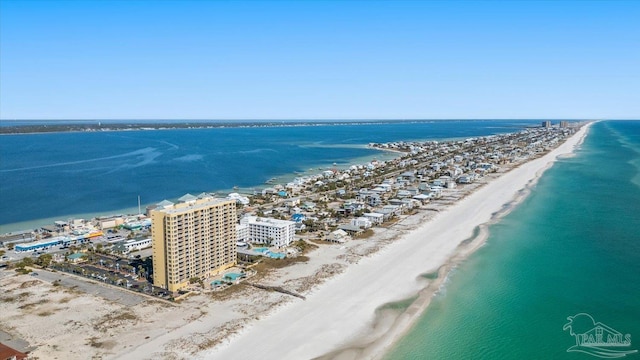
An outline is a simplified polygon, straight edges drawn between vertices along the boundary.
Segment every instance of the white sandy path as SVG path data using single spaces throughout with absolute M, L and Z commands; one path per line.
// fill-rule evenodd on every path
M 388 246 L 371 257 L 351 266 L 342 274 L 322 285 L 303 301 L 295 301 L 248 327 L 228 342 L 212 350 L 200 354 L 195 358 L 210 359 L 290 359 L 297 360 L 314 358 L 346 345 L 348 341 L 371 330 L 376 308 L 383 304 L 405 298 L 417 293 L 424 284 L 418 281 L 418 275 L 435 270 L 450 258 L 460 243 L 471 236 L 475 227 L 489 221 L 494 213 L 513 199 L 515 195 L 560 155 L 571 153 L 586 133 L 588 126 L 584 126 L 580 131 L 555 150 L 539 159 L 533 160 L 503 175 L 436 216 L 435 218 L 403 236 L 400 240 Z

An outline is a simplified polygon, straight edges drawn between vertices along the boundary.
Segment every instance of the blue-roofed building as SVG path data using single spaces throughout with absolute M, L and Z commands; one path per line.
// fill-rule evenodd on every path
M 287 197 L 288 195 L 288 193 L 286 191 L 282 190 L 278 192 L 278 195 L 281 197 Z
M 307 217 L 303 214 L 302 214 L 297 213 L 292 215 L 292 220 L 297 223 L 299 223 L 303 222 L 306 218 Z
M 16 245 L 14 249 L 17 252 L 30 251 L 47 248 L 53 246 L 54 246 L 62 244 L 63 240 L 62 238 L 55 238 L 52 240 L 46 241 L 33 243 Z

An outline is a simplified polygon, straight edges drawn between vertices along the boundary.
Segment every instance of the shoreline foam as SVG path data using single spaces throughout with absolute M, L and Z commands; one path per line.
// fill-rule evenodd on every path
M 498 211 L 494 213 L 488 222 L 478 225 L 474 230 L 474 234 L 469 238 L 461 241 L 455 252 L 447 262 L 441 265 L 436 272 L 437 276 L 415 296 L 415 299 L 404 311 L 386 315 L 393 320 L 385 319 L 391 323 L 383 335 L 363 346 L 354 342 L 354 346 L 334 351 L 317 359 L 321 360 L 350 358 L 365 359 L 382 359 L 398 342 L 404 336 L 411 330 L 415 324 L 428 308 L 432 300 L 445 286 L 453 270 L 478 250 L 485 245 L 490 235 L 489 227 L 497 223 L 511 212 L 526 199 L 544 172 L 553 166 L 551 162 L 537 173 L 535 178 L 531 179 L 524 188 L 518 191 L 510 202 L 506 204 Z M 561 154 L 556 158 L 564 158 Z
M 384 354 L 411 326 L 422 312 L 439 286 L 449 271 L 445 264 L 451 263 L 462 254 L 460 245 L 470 238 L 478 226 L 489 223 L 515 199 L 524 197 L 523 190 L 535 183 L 542 173 L 556 161 L 559 155 L 572 153 L 583 140 L 590 125 L 588 124 L 572 137 L 550 152 L 541 157 L 523 164 L 502 175 L 436 215 L 433 219 L 402 235 L 401 239 L 389 245 L 312 291 L 304 302 L 288 303 L 258 322 L 252 324 L 224 344 L 213 349 L 199 353 L 198 358 L 274 358 L 281 359 L 322 358 L 375 358 Z M 422 306 L 410 307 L 386 328 L 393 331 L 380 331 L 380 326 L 391 322 L 388 318 L 374 316 L 383 305 L 409 298 L 423 292 L 415 303 L 423 299 Z M 425 289 L 424 279 L 419 279 L 421 271 L 438 268 L 442 272 L 430 288 Z M 464 252 L 465 257 L 484 242 L 476 239 L 469 250 Z M 369 335 L 378 323 L 378 329 L 374 332 L 385 334 L 379 339 L 372 339 Z

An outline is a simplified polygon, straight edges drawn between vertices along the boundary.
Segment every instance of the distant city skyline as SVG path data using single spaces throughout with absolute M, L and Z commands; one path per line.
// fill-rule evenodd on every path
M 22 1 L 0 0 L 0 120 L 60 119 L 69 120 L 133 119 L 251 120 L 470 119 L 639 119 L 640 111 L 640 1 L 523 1 L 505 2 L 483 1 L 232 1 Z

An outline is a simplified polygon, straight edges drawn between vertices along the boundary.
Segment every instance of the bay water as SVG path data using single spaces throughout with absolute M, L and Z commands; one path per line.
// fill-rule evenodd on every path
M 540 125 L 539 121 L 515 120 L 480 120 L 476 121 L 378 121 L 335 124 L 321 121 L 303 126 L 267 126 L 126 131 L 42 133 L 0 136 L 0 233 L 25 229 L 75 217 L 84 217 L 129 211 L 136 214 L 139 195 L 143 205 L 156 203 L 164 199 L 173 200 L 187 193 L 198 194 L 202 192 L 231 191 L 236 186 L 240 192 L 250 192 L 274 177 L 281 184 L 301 174 L 315 174 L 334 166 L 343 167 L 376 159 L 385 160 L 398 155 L 367 148 L 367 143 L 416 140 L 436 140 L 473 137 L 519 131 L 526 127 Z M 22 121 L 15 124 L 4 120 L 2 125 L 47 125 L 45 121 Z

